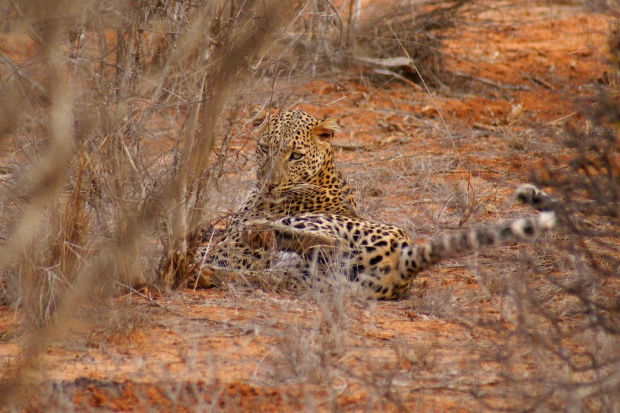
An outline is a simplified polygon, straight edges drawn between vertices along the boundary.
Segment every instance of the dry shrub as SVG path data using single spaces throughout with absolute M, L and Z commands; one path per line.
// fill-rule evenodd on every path
M 420 1 L 396 0 L 377 2 L 361 2 L 357 1 L 333 2 L 322 0 L 304 2 L 296 19 L 288 22 L 286 34 L 279 39 L 280 52 L 271 63 L 270 74 L 286 73 L 290 76 L 322 76 L 344 69 L 356 68 L 362 70 L 371 81 L 383 82 L 387 79 L 397 78 L 408 83 L 421 83 L 422 79 L 430 86 L 441 86 L 448 80 L 441 49 L 444 39 L 450 34 L 450 30 L 458 25 L 465 13 L 476 13 L 478 8 L 476 2 L 465 0 Z M 391 58 L 401 58 L 399 63 Z
M 97 0 L 76 2 L 32 0 L 1 5 L 14 22 L 3 26 L 6 36 L 23 45 L 0 55 L 0 108 L 0 129 L 3 146 L 3 165 L 10 174 L 0 192 L 2 206 L 1 290 L 36 328 L 26 340 L 25 355 L 12 382 L 0 391 L 3 402 L 16 395 L 12 386 L 20 383 L 20 374 L 36 361 L 38 352 L 75 313 L 75 308 L 104 297 L 119 286 L 126 288 L 155 284 L 165 290 L 182 282 L 192 258 L 187 249 L 203 224 L 214 216 L 210 199 L 214 183 L 222 173 L 231 141 L 246 131 L 236 125 L 242 97 L 253 78 L 247 68 L 267 51 L 279 26 L 297 10 L 274 1 L 158 1 L 120 2 Z M 163 254 L 165 264 L 158 278 L 154 268 Z M 46 325 L 51 318 L 58 322 Z
M 512 385 L 500 395 L 488 390 L 477 395 L 484 404 L 497 407 L 490 401 L 497 397 L 505 398 L 513 408 L 528 409 L 543 405 L 558 408 L 592 411 L 616 411 L 619 402 L 620 370 L 620 216 L 620 102 L 618 98 L 618 78 L 613 74 L 591 97 L 578 102 L 581 113 L 578 120 L 569 122 L 559 144 L 563 149 L 547 160 L 544 168 L 533 179 L 539 185 L 549 188 L 549 192 L 560 201 L 549 206 L 558 214 L 562 229 L 556 237 L 555 244 L 543 253 L 524 254 L 536 274 L 511 278 L 505 290 L 511 300 L 509 322 L 511 326 L 510 337 L 498 352 L 498 361 L 505 365 L 505 380 Z M 613 59 L 610 72 L 616 74 L 620 66 L 620 38 L 617 33 L 611 37 L 610 54 Z M 517 367 L 524 362 L 536 367 L 526 374 Z M 615 13 L 620 18 L 620 7 Z
M 16 304 L 22 308 L 28 321 L 35 325 L 47 320 L 53 315 L 57 306 L 57 301 L 63 290 L 73 284 L 77 272 L 84 269 L 84 264 L 90 255 L 88 242 L 91 216 L 86 210 L 90 191 L 83 189 L 85 179 L 83 175 L 85 159 L 82 153 L 78 154 L 74 187 L 51 202 L 51 208 L 55 213 L 45 214 L 40 228 L 33 229 L 32 237 L 41 242 L 33 242 L 18 251 L 17 260 L 10 269 L 8 273 L 13 283 L 9 282 L 9 287 L 15 289 L 11 295 L 16 297 Z
M 442 85 L 449 75 L 445 70 L 442 42 L 449 33 L 449 29 L 454 28 L 463 17 L 465 11 L 472 11 L 475 2 L 463 0 L 437 1 L 419 1 L 393 0 L 388 2 L 369 4 L 359 12 L 359 18 L 348 19 L 350 26 L 346 30 L 350 51 L 347 57 L 354 63 L 360 58 L 387 59 L 398 57 L 405 57 L 412 60 L 409 64 L 386 68 L 375 70 L 375 75 L 396 73 L 416 83 L 425 82 L 429 85 Z
M 11 177 L 2 193 L 5 223 L 4 239 L 14 241 L 11 248 L 2 252 L 3 264 L 11 263 L 17 255 L 22 257 L 19 265 L 12 265 L 16 279 L 26 280 L 23 285 L 36 285 L 42 267 L 55 270 L 53 277 L 72 283 L 83 262 L 88 262 L 113 246 L 122 248 L 122 254 L 112 259 L 111 269 L 119 283 L 137 287 L 153 281 L 153 268 L 146 267 L 148 244 L 143 242 L 147 235 L 160 234 L 166 255 L 183 254 L 188 248 L 188 241 L 205 220 L 210 191 L 222 159 L 211 162 L 210 155 L 214 147 L 220 155 L 228 149 L 240 104 L 226 104 L 243 77 L 243 69 L 258 56 L 282 17 L 273 5 L 252 2 L 210 3 L 165 1 L 120 3 L 94 1 L 71 5 L 72 13 L 59 12 L 66 4 L 60 1 L 40 8 L 34 3 L 25 3 L 23 8 L 13 7 L 12 12 L 27 28 L 33 50 L 15 57 L 1 70 L 15 80 L 6 84 L 2 97 L 9 101 L 17 88 L 25 88 L 20 115 L 1 117 L 12 143 Z M 163 273 L 161 283 L 166 289 L 179 281 L 180 274 L 173 269 Z M 44 99 L 32 97 L 42 84 Z M 27 76 L 21 67 L 29 67 Z

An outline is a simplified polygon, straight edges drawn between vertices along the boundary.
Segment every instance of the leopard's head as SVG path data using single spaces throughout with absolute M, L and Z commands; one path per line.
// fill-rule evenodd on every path
M 271 115 L 266 111 L 260 111 L 253 116 L 255 125 L 259 125 L 256 150 L 258 187 L 275 196 L 280 193 L 295 187 L 300 187 L 304 185 L 319 185 L 323 186 L 331 181 L 335 173 L 331 140 L 339 129 L 339 117 L 332 117 L 322 121 L 300 110 L 293 110 Z

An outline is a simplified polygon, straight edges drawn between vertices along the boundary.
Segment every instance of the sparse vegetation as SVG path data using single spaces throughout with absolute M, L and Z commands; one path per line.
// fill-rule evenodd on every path
M 319 0 L 288 2 L 243 0 L 45 1 L 25 0 L 0 3 L 0 403 L 9 410 L 278 410 L 556 410 L 617 411 L 620 362 L 619 234 L 620 188 L 618 80 L 620 41 L 617 31 L 620 7 L 613 1 L 527 2 L 392 0 L 373 2 Z M 510 198 L 513 188 L 529 177 L 563 202 L 555 206 L 568 230 L 531 245 L 505 247 L 443 264 L 417 280 L 409 298 L 398 302 L 368 302 L 336 276 L 325 290 L 293 295 L 278 288 L 283 280 L 277 268 L 260 275 L 260 288 L 239 278 L 227 279 L 214 290 L 184 289 L 193 265 L 192 247 L 207 237 L 215 241 L 253 181 L 250 103 L 273 108 L 301 107 L 319 117 L 339 115 L 345 132 L 335 139 L 338 160 L 357 193 L 360 215 L 401 226 L 422 240 L 451 230 L 523 214 Z

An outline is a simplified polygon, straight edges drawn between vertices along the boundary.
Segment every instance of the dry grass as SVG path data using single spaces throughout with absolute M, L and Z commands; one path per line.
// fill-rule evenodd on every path
M 207 208 L 211 187 L 222 168 L 223 159 L 209 160 L 214 147 L 223 156 L 236 131 L 238 85 L 244 80 L 241 71 L 271 39 L 283 16 L 272 7 L 245 3 L 241 6 L 214 4 L 204 8 L 192 3 L 158 2 L 127 6 L 86 1 L 69 16 L 39 17 L 44 12 L 28 2 L 23 10 L 16 7 L 9 10 L 28 27 L 33 51 L 15 59 L 25 67 L 35 62 L 28 79 L 31 84 L 46 82 L 45 100 L 24 99 L 22 116 L 2 118 L 14 136 L 13 164 L 6 167 L 13 173 L 4 192 L 5 238 L 16 241 L 2 253 L 3 263 L 13 262 L 15 255 L 22 257 L 16 274 L 8 280 L 20 280 L 14 299 L 27 296 L 27 286 L 45 288 L 57 290 L 38 294 L 50 298 L 51 302 L 40 304 L 33 319 L 47 320 L 53 312 L 60 291 L 92 262 L 117 249 L 123 249 L 109 269 L 116 275 L 109 278 L 126 286 L 141 286 L 154 281 L 148 241 L 154 231 L 162 241 L 167 256 L 187 250 L 188 237 L 210 217 Z M 158 281 L 165 289 L 178 282 L 178 272 L 165 270 Z M 49 275 L 40 277 L 42 267 Z M 111 18 L 117 14 L 126 16 L 122 19 Z M 17 63 L 14 74 L 20 79 Z
M 205 5 L 195 2 L 170 2 L 110 3 L 105 1 L 59 2 L 29 2 L 2 6 L 17 22 L 7 29 L 26 34 L 28 48 L 10 57 L 3 56 L 3 76 L 9 79 L 2 93 L 5 108 L 20 108 L 16 113 L 6 109 L 0 121 L 5 138 L 11 136 L 13 164 L 6 165 L 11 174 L 2 192 L 4 236 L 0 262 L 5 269 L 2 284 L 6 297 L 38 330 L 32 331 L 31 357 L 24 360 L 23 368 L 34 362 L 42 339 L 71 318 L 72 310 L 94 299 L 99 301 L 118 288 L 140 287 L 156 284 L 165 290 L 183 281 L 187 264 L 188 237 L 211 216 L 207 209 L 211 189 L 223 162 L 210 156 L 214 149 L 223 156 L 236 130 L 236 118 L 248 64 L 272 42 L 273 36 L 286 16 L 275 2 L 213 2 Z M 156 250 L 152 242 L 159 237 L 167 260 L 158 276 L 155 272 Z M 116 330 L 127 330 L 128 324 L 111 312 L 109 319 L 118 321 Z M 11 397 L 9 391 L 2 391 L 2 398 Z
M 488 408 L 507 407 L 521 410 L 572 406 L 601 411 L 617 410 L 619 310 L 618 297 L 618 130 L 617 79 L 612 77 L 582 115 L 591 120 L 571 126 L 566 145 L 572 152 L 571 162 L 559 158 L 537 179 L 568 203 L 566 219 L 575 228 L 555 240 L 560 249 L 506 249 L 477 257 L 473 266 L 481 294 L 460 297 L 452 286 L 423 282 L 418 296 L 389 308 L 395 323 L 410 315 L 462 328 L 471 335 L 459 343 L 442 343 L 440 335 L 418 341 L 381 336 L 381 326 L 368 325 L 377 304 L 356 298 L 356 292 L 336 276 L 327 291 L 312 291 L 305 296 L 265 295 L 241 280 L 223 285 L 229 306 L 249 313 L 263 306 L 267 316 L 235 323 L 227 321 L 209 323 L 186 313 L 186 297 L 173 289 L 183 284 L 192 267 L 191 249 L 212 223 L 221 228 L 251 184 L 246 107 L 250 102 L 285 107 L 291 100 L 290 84 L 352 68 L 359 69 L 361 84 L 396 78 L 408 84 L 423 79 L 430 85 L 445 86 L 441 40 L 476 4 L 464 1 L 420 2 L 394 1 L 388 11 L 368 8 L 358 15 L 353 2 L 337 4 L 319 1 L 298 2 L 288 11 L 277 2 L 248 1 L 206 2 L 190 1 L 54 1 L 3 2 L 1 30 L 24 43 L 0 56 L 0 137 L 3 151 L 0 234 L 0 304 L 11 306 L 19 314 L 24 333 L 19 337 L 24 357 L 5 363 L 10 372 L 0 388 L 0 403 L 28 401 L 24 378 L 37 369 L 38 357 L 79 319 L 91 332 L 87 345 L 108 349 L 150 325 L 150 310 L 174 316 L 164 328 L 193 337 L 178 353 L 190 371 L 209 369 L 207 382 L 175 382 L 162 365 L 162 381 L 171 380 L 159 389 L 169 407 L 243 409 L 247 393 L 237 392 L 216 379 L 226 360 L 196 360 L 197 348 L 206 342 L 189 334 L 224 335 L 259 341 L 268 351 L 254 371 L 253 385 L 301 386 L 299 407 L 339 409 L 338 396 L 361 389 L 369 410 L 385 407 L 406 410 L 405 397 L 438 389 L 469 395 Z M 350 163 L 363 216 L 378 217 L 394 211 L 398 225 L 421 237 L 481 220 L 485 205 L 496 197 L 496 188 L 468 182 L 456 185 L 441 177 L 457 161 L 453 155 L 399 157 L 398 149 L 379 152 L 388 162 L 374 167 Z M 36 389 L 40 401 L 31 408 L 71 409 L 73 389 L 105 387 L 119 396 L 129 383 L 94 381 L 59 384 L 53 381 Z M 409 55 L 420 72 L 407 72 L 407 68 L 381 72 L 355 63 L 355 57 L 382 59 Z M 386 206 L 384 185 L 395 180 L 420 198 L 408 205 Z M 507 137 L 513 150 L 527 153 L 534 144 L 531 129 Z M 145 307 L 111 301 L 121 290 L 140 296 Z M 451 148 L 455 140 L 436 122 L 424 125 Z M 490 380 L 480 370 L 481 363 L 503 366 L 502 373 Z M 489 299 L 499 315 L 479 315 L 476 303 Z M 517 262 L 525 257 L 526 264 L 504 271 L 495 269 L 497 260 Z M 475 334 L 494 334 L 497 339 L 488 349 Z M 262 287 L 270 293 L 279 276 L 274 270 Z M 619 14 L 609 2 L 590 1 L 591 5 Z M 299 319 L 285 323 L 277 317 L 288 309 Z M 389 356 L 375 347 L 394 339 Z M 157 304 L 150 298 L 163 295 L 176 305 Z M 147 401 L 153 395 L 145 390 L 135 393 Z M 612 59 L 620 54 L 612 44 Z
M 618 254 L 620 195 L 619 132 L 616 120 L 620 118 L 620 106 L 617 100 L 617 79 L 612 76 L 607 84 L 603 85 L 593 97 L 579 104 L 585 121 L 567 123 L 567 132 L 559 138 L 569 156 L 551 157 L 543 171 L 534 177 L 539 184 L 549 186 L 555 195 L 564 201 L 557 211 L 568 230 L 568 236 L 557 241 L 557 249 L 535 259 L 537 272 L 544 275 L 546 283 L 540 289 L 531 284 L 524 284 L 518 301 L 528 313 L 533 312 L 540 315 L 544 325 L 554 325 L 550 332 L 531 325 L 531 333 L 539 337 L 537 348 L 552 358 L 557 358 L 567 371 L 580 372 L 574 377 L 567 376 L 560 378 L 554 388 L 564 393 L 568 401 L 585 409 L 598 409 L 613 411 L 618 402 L 616 390 L 620 380 L 617 373 L 620 363 L 620 353 L 605 343 L 615 342 L 620 330 L 620 309 L 617 292 L 620 261 Z M 616 17 L 620 17 L 620 7 L 602 2 L 591 2 L 594 6 L 604 7 Z M 617 33 L 612 35 L 610 42 L 610 56 L 620 55 Z M 584 343 L 584 348 L 574 349 L 572 354 L 568 355 L 564 346 L 568 342 Z M 617 71 L 618 63 L 614 58 L 611 68 Z

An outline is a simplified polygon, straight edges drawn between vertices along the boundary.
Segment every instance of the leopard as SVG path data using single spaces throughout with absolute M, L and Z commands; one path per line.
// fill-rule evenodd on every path
M 254 271 L 268 267 L 271 260 L 267 251 L 250 246 L 242 236 L 244 227 L 248 220 L 264 217 L 274 218 L 306 213 L 330 213 L 352 217 L 357 216 L 356 205 L 351 187 L 336 166 L 332 142 L 334 135 L 340 131 L 340 118 L 336 116 L 321 120 L 301 110 L 284 110 L 272 115 L 269 110 L 253 107 L 250 112 L 257 133 L 255 154 L 256 164 L 256 179 L 248 197 L 234 214 L 216 245 L 208 239 L 199 246 L 195 254 L 195 261 L 199 274 L 217 269 L 222 270 L 250 270 Z M 209 285 L 206 281 L 198 284 Z
M 326 289 L 333 285 L 333 277 L 337 276 L 358 288 L 361 295 L 380 300 L 393 300 L 403 298 L 409 293 L 413 281 L 419 273 L 446 259 L 477 251 L 486 246 L 502 243 L 523 242 L 537 238 L 556 227 L 557 221 L 551 197 L 533 185 L 523 185 L 516 190 L 517 200 L 530 205 L 540 212 L 536 215 L 462 230 L 435 238 L 425 243 L 417 243 L 402 228 L 353 216 L 316 212 L 298 214 L 274 219 L 261 219 L 248 222 L 248 230 L 243 234 L 248 244 L 290 253 L 294 256 L 285 270 L 288 288 L 300 290 Z

